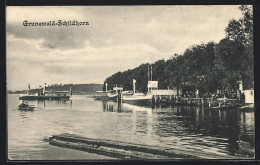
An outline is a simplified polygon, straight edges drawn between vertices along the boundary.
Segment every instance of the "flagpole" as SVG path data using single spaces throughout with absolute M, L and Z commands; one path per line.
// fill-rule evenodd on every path
M 133 79 L 133 94 L 135 94 L 135 85 L 136 81 L 137 80 Z
M 150 72 L 149 69 L 149 63 L 148 66 L 148 82 L 149 80 L 149 75 L 150 77 L 149 72 Z
M 28 89 L 27 94 L 29 94 L 30 88 L 30 83 L 28 83 Z

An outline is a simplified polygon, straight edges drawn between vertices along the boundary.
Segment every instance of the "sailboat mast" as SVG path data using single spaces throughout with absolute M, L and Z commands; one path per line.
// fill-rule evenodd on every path
M 151 82 L 152 80 L 152 64 L 151 66 Z
M 28 83 L 28 89 L 27 94 L 29 94 L 30 88 L 30 83 Z
M 150 72 L 149 69 L 149 63 L 148 66 L 148 82 L 149 80 L 149 75 L 150 77 L 149 72 Z

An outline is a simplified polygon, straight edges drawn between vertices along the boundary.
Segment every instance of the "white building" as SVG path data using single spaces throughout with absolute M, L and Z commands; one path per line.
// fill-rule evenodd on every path
M 241 93 L 244 93 L 245 97 L 245 104 L 254 104 L 254 89 L 247 90 L 243 90 L 243 85 L 242 81 L 238 81 L 239 85 L 239 91 L 240 89 Z
M 250 90 L 243 90 L 243 92 L 245 96 L 245 104 L 254 104 L 254 90 L 252 89 Z

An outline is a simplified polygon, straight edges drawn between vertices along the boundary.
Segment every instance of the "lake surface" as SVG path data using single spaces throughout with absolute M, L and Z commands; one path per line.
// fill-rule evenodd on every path
M 28 101 L 30 105 L 36 105 L 35 111 L 21 111 L 16 108 L 21 102 L 18 95 L 8 95 L 7 115 L 8 127 L 8 158 L 14 160 L 51 160 L 74 159 L 80 160 L 89 159 L 111 159 L 108 157 L 95 155 L 84 152 L 52 146 L 42 140 L 61 133 L 70 133 L 91 138 L 105 139 L 129 142 L 138 144 L 155 145 L 169 148 L 173 147 L 178 147 L 195 152 L 197 151 L 222 155 L 236 155 L 242 158 L 248 158 L 248 155 L 239 153 L 238 141 L 240 135 L 255 135 L 254 112 L 243 112 L 237 109 L 222 111 L 207 111 L 198 107 L 180 106 L 170 106 L 164 107 L 160 106 L 152 108 L 148 107 L 142 107 L 126 104 L 119 105 L 115 102 L 109 102 L 93 100 L 84 96 L 73 96 L 71 100 L 61 101 Z

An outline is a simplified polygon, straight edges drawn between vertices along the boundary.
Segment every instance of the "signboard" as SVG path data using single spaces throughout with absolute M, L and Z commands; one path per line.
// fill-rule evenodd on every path
M 158 81 L 148 81 L 148 88 L 158 88 Z

